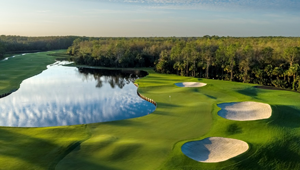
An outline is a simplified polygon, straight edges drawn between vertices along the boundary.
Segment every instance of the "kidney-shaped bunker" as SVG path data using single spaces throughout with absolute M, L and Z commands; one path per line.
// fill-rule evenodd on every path
M 232 120 L 240 121 L 244 121 L 257 120 L 270 118 L 272 113 L 272 110 L 269 104 L 260 103 L 256 102 L 237 102 L 235 103 L 228 103 L 218 104 L 218 108 L 219 106 L 221 109 L 218 113 L 218 115 L 224 118 Z
M 186 143 L 181 148 L 183 153 L 190 158 L 194 160 L 199 162 L 212 163 L 221 162 L 237 156 L 247 151 L 249 147 L 247 143 L 243 141 L 235 139 L 226 138 L 220 137 L 211 137 L 199 141 L 195 141 Z
M 206 83 L 196 82 L 183 82 L 179 83 L 175 83 L 176 86 L 181 87 L 202 87 L 208 85 Z

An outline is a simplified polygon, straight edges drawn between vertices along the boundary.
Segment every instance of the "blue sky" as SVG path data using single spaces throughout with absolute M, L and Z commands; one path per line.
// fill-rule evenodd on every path
M 0 34 L 11 35 L 39 36 L 62 35 L 96 36 L 113 37 L 124 36 L 128 37 L 153 36 L 199 36 L 208 35 L 231 36 L 300 36 L 300 0 L 62 0 L 0 0 L 1 4 L 0 9 Z

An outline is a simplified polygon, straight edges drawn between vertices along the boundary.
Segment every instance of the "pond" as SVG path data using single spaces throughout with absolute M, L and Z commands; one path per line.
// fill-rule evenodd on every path
M 40 74 L 25 80 L 21 83 L 20 87 L 17 91 L 6 97 L 0 99 L 0 126 L 25 127 L 40 127 L 59 126 L 83 124 L 113 121 L 144 116 L 151 113 L 156 109 L 155 105 L 140 98 L 137 94 L 137 87 L 132 83 L 137 79 L 146 75 L 148 73 L 141 71 L 125 71 L 111 70 L 89 69 L 62 66 L 54 64 Z

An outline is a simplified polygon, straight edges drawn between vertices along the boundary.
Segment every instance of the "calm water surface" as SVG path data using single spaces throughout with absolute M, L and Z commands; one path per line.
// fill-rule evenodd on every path
M 57 126 L 83 124 L 91 123 L 112 121 L 144 116 L 154 111 L 156 107 L 152 104 L 138 97 L 137 93 L 137 89 L 132 82 L 140 76 L 144 76 L 145 72 L 129 71 L 125 72 L 113 70 L 81 69 L 56 65 L 52 65 L 40 74 L 23 81 L 19 90 L 6 97 L 0 99 L 0 126 L 27 127 L 38 127 Z

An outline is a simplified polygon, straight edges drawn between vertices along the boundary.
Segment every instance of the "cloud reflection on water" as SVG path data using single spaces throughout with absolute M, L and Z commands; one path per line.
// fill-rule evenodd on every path
M 38 75 L 23 81 L 19 90 L 4 98 L 0 99 L 0 126 L 28 127 L 38 127 L 57 126 L 81 124 L 112 121 L 137 117 L 146 115 L 156 110 L 154 105 L 139 98 L 136 93 L 137 89 L 131 82 L 133 78 L 115 77 L 99 74 L 91 74 L 86 70 L 83 71 L 73 67 L 56 66 L 52 66 Z M 100 80 L 101 86 L 98 85 Z

